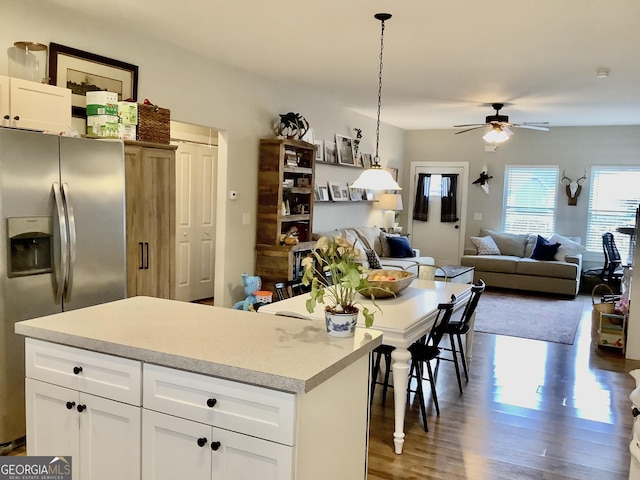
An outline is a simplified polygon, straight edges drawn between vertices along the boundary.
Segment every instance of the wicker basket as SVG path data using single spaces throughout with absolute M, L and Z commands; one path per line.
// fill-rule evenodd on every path
M 147 142 L 165 144 L 170 144 L 170 110 L 152 105 L 138 104 L 138 117 L 137 140 Z

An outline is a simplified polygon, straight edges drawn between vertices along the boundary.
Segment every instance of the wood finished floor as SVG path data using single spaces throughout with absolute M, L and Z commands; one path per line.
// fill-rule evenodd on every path
M 629 395 L 636 385 L 628 371 L 640 367 L 640 362 L 625 360 L 620 353 L 600 350 L 591 345 L 591 296 L 580 296 L 585 305 L 574 346 L 480 333 L 475 333 L 469 383 L 464 386 L 464 395 L 459 394 L 452 363 L 441 363 L 437 386 L 441 415 L 437 417 L 427 392 L 429 432 L 423 431 L 418 404 L 411 399 L 407 406 L 404 453 L 397 456 L 393 450 L 393 392 L 388 392 L 386 408 L 381 406 L 382 387 L 376 389 L 371 415 L 368 480 L 391 479 L 468 479 L 472 480 L 567 479 L 611 480 L 628 478 L 630 456 L 629 449 L 633 420 Z

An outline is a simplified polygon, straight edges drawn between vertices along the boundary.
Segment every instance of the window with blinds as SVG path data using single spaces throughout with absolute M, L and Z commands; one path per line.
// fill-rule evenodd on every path
M 534 233 L 546 236 L 551 235 L 555 229 L 555 214 L 559 177 L 559 170 L 557 166 L 514 166 L 506 165 L 505 170 L 505 183 L 503 205 L 503 231 L 511 233 Z
M 630 239 L 629 235 L 621 234 L 615 231 L 619 227 L 635 225 L 636 210 L 640 201 L 640 167 L 603 167 L 593 166 L 591 172 L 586 243 L 586 247 L 589 251 L 602 252 L 602 234 L 606 232 L 613 232 L 616 245 L 624 258 L 624 253 L 628 251 Z

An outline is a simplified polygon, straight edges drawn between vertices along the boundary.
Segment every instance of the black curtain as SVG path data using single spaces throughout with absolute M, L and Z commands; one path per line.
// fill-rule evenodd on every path
M 442 174 L 441 191 L 441 222 L 456 222 L 459 220 L 457 216 L 457 204 L 456 200 L 457 184 L 457 174 Z
M 429 193 L 431 174 L 421 174 L 418 175 L 418 180 L 416 190 L 416 195 L 414 204 L 413 219 L 426 222 L 428 219 Z

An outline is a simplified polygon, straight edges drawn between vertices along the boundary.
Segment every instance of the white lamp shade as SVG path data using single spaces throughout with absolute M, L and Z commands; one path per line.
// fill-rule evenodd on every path
M 359 188 L 371 190 L 402 190 L 402 189 L 387 170 L 384 170 L 379 167 L 375 168 L 375 167 L 366 170 L 360 174 L 359 178 L 349 187 L 354 188 Z
M 402 211 L 403 209 L 402 196 L 398 194 L 381 194 L 379 199 L 378 208 L 386 210 Z

